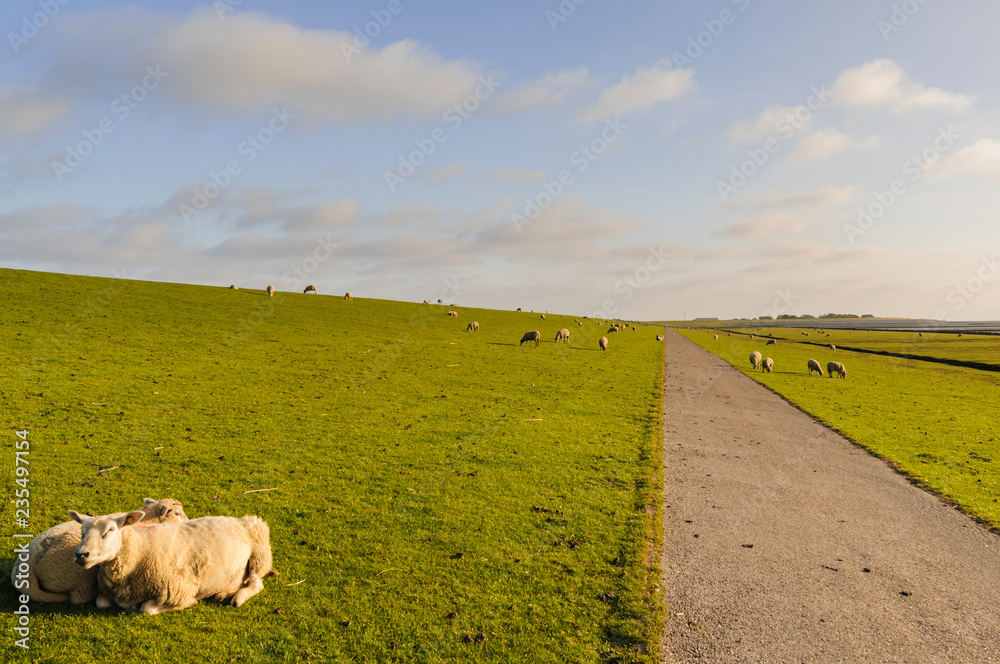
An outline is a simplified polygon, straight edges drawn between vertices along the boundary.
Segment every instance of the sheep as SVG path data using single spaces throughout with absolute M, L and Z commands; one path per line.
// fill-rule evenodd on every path
M 833 352 L 837 351 L 836 350 L 836 346 L 832 344 L 830 346 L 830 350 Z
M 759 351 L 755 351 L 750 354 L 749 358 L 754 370 L 760 368 L 760 364 L 762 359 L 762 355 Z
M 656 341 L 660 342 L 664 341 L 664 335 L 662 335 L 658 334 L 657 336 L 656 334 Z
M 963 333 L 959 333 L 957 336 L 960 338 L 963 337 Z
M 353 293 L 349 291 L 345 294 L 344 299 L 349 301 L 354 299 L 353 298 Z
M 731 337 L 732 335 L 732 333 L 727 333 L 727 337 Z
M 69 602 L 73 604 L 86 604 L 98 595 L 97 570 L 84 570 L 73 563 L 74 552 L 81 540 L 79 523 L 69 521 L 50 528 L 36 537 L 27 545 L 26 570 L 19 570 L 20 565 L 15 565 L 11 575 L 12 583 L 36 602 Z M 187 517 L 180 502 L 170 499 L 155 500 L 146 497 L 142 511 L 146 512 L 146 520 L 150 522 L 187 521 Z M 123 516 L 124 512 L 112 516 Z
M 479 332 L 479 323 L 475 321 L 469 323 L 467 327 L 466 332 Z
M 70 509 L 71 518 L 81 524 L 81 544 L 76 548 L 75 563 L 84 569 L 96 569 L 100 594 L 97 599 L 97 608 L 109 608 L 113 602 L 126 609 L 137 610 L 149 615 L 185 609 L 208 597 L 220 602 L 228 601 L 237 607 L 263 589 L 262 577 L 271 572 L 272 558 L 268 524 L 254 515 L 237 518 L 220 516 L 200 518 L 184 522 L 152 525 L 138 524 L 146 514 L 138 511 L 119 516 L 85 517 Z
M 268 285 L 266 290 L 269 296 L 270 297 L 274 297 L 273 296 L 275 292 L 275 287 L 272 285 Z
M 819 362 L 813 359 L 807 361 L 807 366 L 810 377 L 814 371 L 819 373 L 820 376 L 823 376 L 823 371 Z
M 570 337 L 570 332 L 568 328 L 563 328 L 556 333 L 555 342 L 568 341 Z
M 773 369 L 773 359 L 769 357 L 765 357 L 762 362 L 762 371 L 764 372 L 771 373 Z
M 423 304 L 427 305 L 430 304 L 430 301 L 425 299 L 424 301 L 423 299 Z
M 309 285 L 304 289 L 303 294 L 308 293 L 310 292 L 318 294 L 318 292 L 315 285 Z
M 542 320 L 545 320 L 546 317 L 545 314 L 541 314 L 540 316 Z
M 719 335 L 715 334 L 717 335 L 714 335 L 713 340 L 717 341 L 719 339 Z
M 756 337 L 752 334 L 750 334 L 750 340 L 752 340 Z
M 579 327 L 582 327 L 583 325 L 583 323 L 579 321 L 575 321 L 577 322 Z
M 608 330 L 607 333 L 612 333 L 612 332 L 616 333 L 620 330 L 619 329 L 616 325 L 612 325 Z
M 772 345 L 776 345 L 776 340 L 772 339 L 768 341 L 767 341 L 765 345 L 767 346 Z
M 827 369 L 829 377 L 833 378 L 835 373 L 839 375 L 842 378 L 846 378 L 847 373 L 846 369 L 842 363 L 831 361 L 827 365 Z
M 536 349 L 540 344 L 541 335 L 539 331 L 529 331 L 524 334 L 520 342 L 521 347 L 526 343 L 534 342 Z
M 522 310 L 519 306 L 516 310 L 516 312 L 521 312 Z
M 443 301 L 440 297 L 437 301 L 438 304 L 443 304 Z
M 229 288 L 233 290 L 238 290 L 238 286 L 234 284 L 231 284 Z
M 451 310 L 449 310 L 446 314 L 452 317 L 456 317 L 458 316 L 458 312 Z
M 602 351 L 606 351 L 608 346 L 608 338 L 606 337 L 602 337 L 599 341 L 599 346 Z

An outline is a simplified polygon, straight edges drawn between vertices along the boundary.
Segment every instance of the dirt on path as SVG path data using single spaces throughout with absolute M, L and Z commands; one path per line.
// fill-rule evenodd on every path
M 666 330 L 666 356 L 664 472 L 665 487 L 663 585 L 667 607 L 663 662 L 776 663 L 790 662 L 1000 663 L 1000 537 L 906 480 L 887 465 L 672 330 Z

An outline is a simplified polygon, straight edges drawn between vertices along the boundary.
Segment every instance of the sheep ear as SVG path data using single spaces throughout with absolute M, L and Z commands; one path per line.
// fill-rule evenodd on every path
M 157 501 L 151 498 L 147 497 L 143 499 L 144 501 L 144 505 L 148 506 L 156 502 Z
M 130 526 L 140 521 L 145 517 L 146 513 L 142 510 L 138 510 L 129 513 L 120 518 L 123 520 L 120 522 L 119 527 Z
M 69 515 L 71 519 L 79 523 L 83 523 L 86 518 L 81 515 L 73 510 L 69 510 Z

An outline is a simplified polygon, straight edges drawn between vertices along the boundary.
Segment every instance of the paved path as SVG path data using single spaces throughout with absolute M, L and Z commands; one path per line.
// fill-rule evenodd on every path
M 667 606 L 663 662 L 785 663 L 800 662 L 1000 663 L 1000 538 L 906 481 L 886 465 L 670 329 L 666 334 L 665 495 L 663 585 Z

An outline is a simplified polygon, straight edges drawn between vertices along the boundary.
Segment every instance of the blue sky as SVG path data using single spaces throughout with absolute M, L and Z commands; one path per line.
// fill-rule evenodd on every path
M 997 26 L 1000 7 L 985 1 L 956 4 L 935 1 L 803 3 L 748 0 L 674 3 L 579 1 L 490 3 L 385 1 L 325 4 L 301 2 L 127 3 L 38 0 L 4 3 L 0 16 L 5 39 L 0 51 L 0 265 L 94 275 L 298 291 L 314 282 L 321 292 L 414 301 L 442 298 L 463 305 L 642 319 L 845 312 L 950 319 L 995 319 L 1000 308 L 1000 200 L 1000 146 Z

